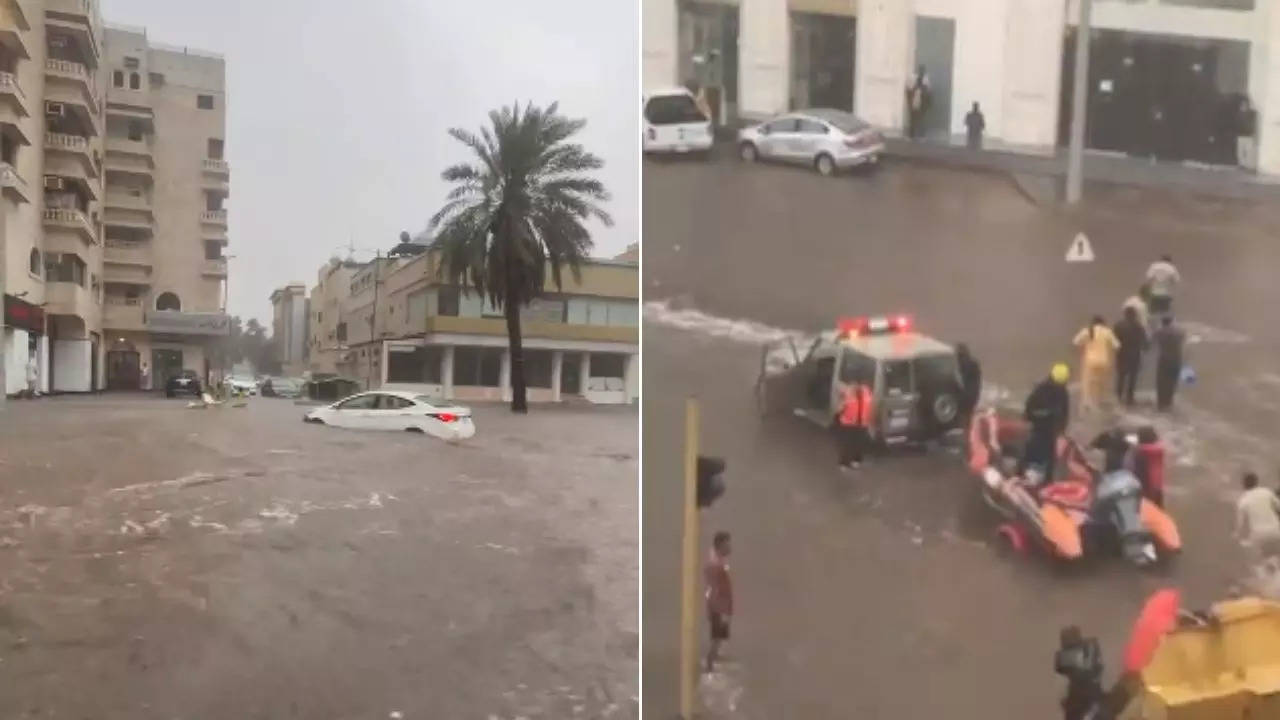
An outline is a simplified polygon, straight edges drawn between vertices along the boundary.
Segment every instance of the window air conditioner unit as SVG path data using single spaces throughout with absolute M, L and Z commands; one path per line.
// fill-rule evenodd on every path
M 46 101 L 45 106 L 45 115 L 53 117 L 60 117 L 65 115 L 65 104 L 58 102 L 52 102 Z
M 53 175 L 46 175 L 44 178 L 44 188 L 47 190 L 64 190 L 64 178 Z

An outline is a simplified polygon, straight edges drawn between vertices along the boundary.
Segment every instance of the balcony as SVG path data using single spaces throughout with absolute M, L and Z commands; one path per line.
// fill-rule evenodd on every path
M 210 225 L 202 225 L 201 230 L 201 239 L 218 242 L 225 246 L 229 243 L 227 228 Z
M 146 326 L 150 332 L 167 334 L 209 336 L 226 336 L 229 331 L 229 319 L 225 313 L 205 313 L 157 310 L 146 313 Z
M 140 179 L 147 183 L 153 182 L 154 160 L 150 144 L 147 141 L 108 136 L 105 140 L 106 157 L 104 165 L 108 173 L 118 173 Z
M 30 54 L 26 45 L 23 33 L 30 30 L 30 25 L 21 4 L 18 0 L 0 0 L 0 44 L 19 59 L 30 60 Z
M 86 325 L 93 324 L 88 321 L 96 315 L 98 311 L 89 290 L 74 282 L 57 282 L 51 281 L 46 283 L 46 297 L 45 310 L 47 314 L 77 316 L 86 320 Z
M 105 295 L 104 300 L 102 324 L 104 329 L 131 331 L 141 331 L 146 329 L 142 298 L 135 297 L 131 298 L 117 295 Z
M 208 194 L 224 199 L 228 198 L 230 194 L 229 182 L 226 178 L 208 175 L 205 175 L 202 180 L 201 187 Z
M 29 202 L 30 191 L 26 182 L 17 172 L 12 165 L 5 163 L 0 163 L 0 190 L 6 198 L 14 202 L 21 203 Z
M 66 86 L 81 94 L 81 101 L 88 106 L 91 115 L 95 117 L 100 114 L 102 110 L 101 99 L 96 90 L 91 73 L 84 65 L 76 62 L 52 58 L 47 58 L 46 63 L 46 77 L 48 81 L 46 95 L 51 95 L 50 91 L 57 87 Z
M 202 275 L 210 277 L 217 277 L 222 278 L 227 276 L 227 263 L 226 258 L 219 258 L 215 259 L 207 259 L 203 261 Z
M 110 238 L 105 241 L 105 247 L 103 259 L 105 263 L 111 264 L 139 266 L 148 268 L 152 267 L 151 248 L 151 243 L 146 241 L 128 240 Z
M 149 207 L 145 210 L 121 209 L 116 206 L 108 204 L 103 222 L 106 228 L 127 230 L 129 234 L 135 236 L 150 237 L 154 236 L 155 224 L 154 219 Z
M 100 57 L 102 42 L 101 20 L 96 0 L 45 0 L 46 26 L 58 28 L 70 35 L 75 43 L 80 46 L 85 56 L 93 58 L 94 65 Z
M 112 261 L 104 264 L 102 269 L 104 282 L 134 285 L 147 286 L 151 284 L 151 267 L 135 264 L 116 264 Z
M 96 234 L 95 229 L 83 212 L 77 209 L 59 208 L 45 208 L 43 221 L 44 227 L 48 230 L 68 231 L 77 235 L 87 244 L 96 244 Z
M 144 213 L 148 216 L 152 216 L 153 208 L 151 200 L 145 193 L 137 194 L 118 192 L 111 192 L 106 195 L 105 206 L 108 210 L 112 209 L 126 211 L 133 213 Z
M 45 134 L 45 174 L 73 179 L 84 185 L 86 191 L 95 202 L 99 196 L 99 170 L 92 157 L 89 144 L 85 138 L 77 136 L 50 132 Z
M 217 176 L 229 177 L 230 170 L 228 162 L 223 159 L 205 158 L 203 161 L 203 172 Z
M 16 124 L 18 118 L 29 118 L 30 112 L 25 94 L 19 84 L 15 74 L 7 72 L 0 72 L 0 120 Z
M 225 228 L 227 227 L 227 212 L 224 208 L 223 210 L 207 210 L 202 212 L 200 218 L 202 224 Z

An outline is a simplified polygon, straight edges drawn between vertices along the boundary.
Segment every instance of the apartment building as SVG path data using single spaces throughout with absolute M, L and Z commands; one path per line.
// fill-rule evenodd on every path
M 274 290 L 270 297 L 273 309 L 272 337 L 276 361 L 280 363 L 283 373 L 287 376 L 298 377 L 308 370 L 308 352 L 310 347 L 308 327 L 310 316 L 306 285 L 301 282 L 295 282 Z
M 965 133 L 964 117 L 976 101 L 984 111 L 988 144 L 1014 151 L 1049 153 L 1067 143 L 1077 7 L 1075 0 L 643 0 L 643 77 L 647 88 L 695 81 L 706 88 L 717 123 L 728 125 L 802 107 L 823 106 L 851 110 L 875 126 L 897 132 L 905 128 L 905 89 L 923 65 L 934 98 L 921 128 L 931 139 L 954 142 Z M 1269 0 L 1093 0 L 1087 144 L 1091 149 L 1168 160 L 1239 166 L 1280 175 L 1280 39 L 1280 3 Z M 1246 99 L 1254 111 L 1240 111 Z
M 25 388 L 27 362 L 36 362 L 41 392 L 71 392 L 161 386 L 168 375 L 186 369 L 208 373 L 204 350 L 210 338 L 228 332 L 222 305 L 228 169 L 222 156 L 225 127 L 224 61 L 211 54 L 149 43 L 144 29 L 104 28 L 97 0 L 0 0 L 0 237 L 4 260 L 4 317 L 3 350 L 7 394 Z
M 343 303 L 350 293 L 350 287 L 353 276 L 363 265 L 353 260 L 342 260 L 334 258 L 318 271 L 317 284 L 311 289 L 309 306 L 312 316 L 309 325 L 309 369 L 314 374 L 337 375 L 340 356 L 346 349 L 346 327 L 343 317 Z
M 332 332 L 346 339 L 339 342 L 334 367 L 338 373 L 360 380 L 367 386 L 408 389 L 445 400 L 475 401 L 511 399 L 510 358 L 505 317 L 484 298 L 440 280 L 440 251 L 429 249 L 416 255 L 379 259 L 351 270 L 347 296 L 335 304 L 342 309 Z M 549 283 L 545 294 L 522 311 L 526 377 L 530 402 L 558 402 L 575 397 L 602 404 L 631 403 L 638 397 L 639 305 L 638 264 L 623 260 L 592 260 L 583 265 L 580 282 L 565 271 L 563 290 Z M 328 277 L 322 269 L 322 281 L 336 273 L 331 262 Z M 313 352 L 312 370 L 320 369 Z
M 151 43 L 143 28 L 110 27 L 106 32 L 105 202 L 104 307 L 103 328 L 108 341 L 105 384 L 108 388 L 163 387 L 168 377 L 188 369 L 207 379 L 213 370 L 207 351 L 214 339 L 229 332 L 225 308 L 227 222 L 230 170 L 224 156 L 226 128 L 225 62 L 218 54 Z

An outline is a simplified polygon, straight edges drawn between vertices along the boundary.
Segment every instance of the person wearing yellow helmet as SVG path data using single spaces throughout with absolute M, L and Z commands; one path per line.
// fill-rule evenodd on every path
M 1024 410 L 1024 417 L 1032 426 L 1021 468 L 1022 473 L 1028 468 L 1035 468 L 1043 473 L 1043 481 L 1048 482 L 1053 480 L 1056 466 L 1056 453 L 1057 439 L 1066 429 L 1069 419 L 1069 396 L 1066 386 L 1070 373 L 1068 366 L 1060 362 L 1051 368 L 1050 376 L 1038 383 L 1027 398 Z

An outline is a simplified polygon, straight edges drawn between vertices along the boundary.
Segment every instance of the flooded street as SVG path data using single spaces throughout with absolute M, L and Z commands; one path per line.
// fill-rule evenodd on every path
M 1280 329 L 1267 314 L 1280 298 L 1273 271 L 1280 266 L 1276 212 L 1242 204 L 1127 189 L 1092 187 L 1086 209 L 1073 213 L 1034 206 L 1007 177 L 894 164 L 871 176 L 824 179 L 802 169 L 748 166 L 723 158 L 712 163 L 645 162 L 644 650 L 646 718 L 672 718 L 677 703 L 680 460 L 684 398 L 695 394 L 702 403 L 702 451 L 728 460 L 728 494 L 703 516 L 704 544 L 715 529 L 733 532 L 736 609 L 728 664 L 703 684 L 713 718 L 1025 718 L 1053 716 L 1062 687 L 1051 662 L 1060 626 L 1073 623 L 1101 640 L 1112 679 L 1130 625 L 1145 595 L 1166 584 L 1178 585 L 1191 606 L 1208 605 L 1250 572 L 1231 534 L 1240 473 L 1252 468 L 1274 487 L 1280 462 L 1272 429 L 1280 418 Z M 1190 337 L 1187 354 L 1200 379 L 1180 392 L 1172 415 L 1153 417 L 1151 371 L 1141 377 L 1140 407 L 1126 421 L 1151 420 L 1169 445 L 1169 508 L 1180 525 L 1185 551 L 1165 573 L 1139 573 L 1116 560 L 1062 574 L 1035 558 L 1001 558 L 993 543 L 995 522 L 957 455 L 894 453 L 849 476 L 836 471 L 833 443 L 820 430 L 790 417 L 759 419 L 753 395 L 765 341 L 832 328 L 839 316 L 910 312 L 921 332 L 948 342 L 967 342 L 983 365 L 987 400 L 1017 403 L 1056 360 L 1079 364 L 1070 338 L 1095 313 L 1115 320 L 1124 299 L 1136 292 L 1148 263 L 1171 252 L 1185 279 L 1176 306 Z M 1087 234 L 1098 261 L 1069 265 L 1063 258 L 1078 231 Z M 1082 437 L 1114 420 L 1111 416 L 1081 420 L 1072 433 Z
M 245 409 L 186 410 L 183 401 L 111 395 L 9 403 L 0 422 L 0 676 L 0 718 L 517 718 L 635 718 L 637 654 L 636 412 L 612 407 L 538 409 L 520 418 L 497 406 L 476 407 L 477 437 L 454 446 L 420 435 L 345 431 L 301 423 L 304 408 L 283 400 L 253 399 Z

